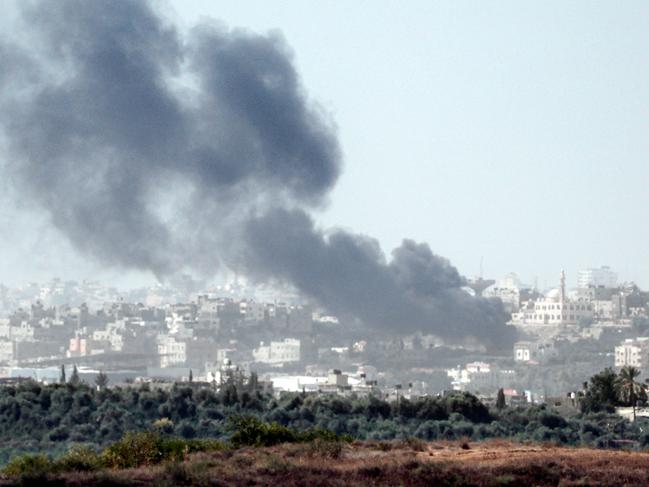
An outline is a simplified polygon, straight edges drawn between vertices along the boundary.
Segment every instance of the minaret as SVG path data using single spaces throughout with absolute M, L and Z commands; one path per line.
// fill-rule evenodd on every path
M 564 322 L 564 318 L 567 317 L 565 310 L 565 273 L 562 268 L 560 276 L 560 323 L 563 324 Z

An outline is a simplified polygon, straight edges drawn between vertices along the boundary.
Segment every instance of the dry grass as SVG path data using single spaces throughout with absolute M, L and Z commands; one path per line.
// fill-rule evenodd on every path
M 62 474 L 56 478 L 40 479 L 34 485 L 104 486 L 123 485 L 161 486 L 189 485 L 202 486 L 263 485 L 285 486 L 316 485 L 336 486 L 351 485 L 393 485 L 426 486 L 431 485 L 524 486 L 616 486 L 649 484 L 649 453 L 641 453 L 558 447 L 544 444 L 523 444 L 495 440 L 478 443 L 455 441 L 427 443 L 417 441 L 367 442 L 332 445 L 288 444 L 265 448 L 244 448 L 239 450 L 191 454 L 188 461 L 153 467 L 95 473 Z M 18 485 L 19 480 L 3 479 L 0 485 Z

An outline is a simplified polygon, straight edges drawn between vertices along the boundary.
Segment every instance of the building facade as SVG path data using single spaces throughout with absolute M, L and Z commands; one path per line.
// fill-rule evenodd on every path
M 519 312 L 512 314 L 512 322 L 524 324 L 543 325 L 553 325 L 557 326 L 571 324 L 577 324 L 592 320 L 593 316 L 593 308 L 591 302 L 585 298 L 573 299 L 568 298 L 566 294 L 565 279 L 565 274 L 562 270 L 560 277 L 560 287 L 549 292 L 545 296 L 532 301 L 528 301 L 521 308 Z
M 253 356 L 255 361 L 258 362 L 272 364 L 278 364 L 286 362 L 296 362 L 300 360 L 301 341 L 299 339 L 287 338 L 282 341 L 271 341 L 267 346 L 262 342 L 258 348 L 253 350 Z
M 617 286 L 617 274 L 611 270 L 609 266 L 601 266 L 603 267 L 585 269 L 578 272 L 578 287 L 581 288 L 596 287 L 613 288 Z
M 649 337 L 639 337 L 635 339 L 625 339 L 620 345 L 615 347 L 615 366 L 620 367 L 631 366 L 639 368 L 643 368 L 649 364 Z
M 519 341 L 514 344 L 514 359 L 516 362 L 531 363 L 544 363 L 558 354 L 552 342 L 541 342 Z

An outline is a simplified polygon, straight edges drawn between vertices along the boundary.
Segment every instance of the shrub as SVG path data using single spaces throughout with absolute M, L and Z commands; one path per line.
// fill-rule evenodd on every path
M 342 441 L 350 442 L 354 439 L 347 435 L 338 435 L 332 431 L 321 428 L 316 428 L 300 432 L 277 423 L 265 423 L 254 417 L 245 417 L 239 416 L 231 419 L 231 423 L 230 427 L 234 432 L 230 438 L 230 442 L 236 449 L 245 446 L 271 446 L 283 443 L 293 443 L 308 442 L 318 440 L 330 442 Z
M 233 425 L 234 433 L 231 437 L 230 441 L 234 447 L 251 446 L 271 446 L 282 443 L 294 442 L 298 442 L 298 435 L 292 430 L 277 423 L 264 423 L 258 419 L 253 417 L 236 417 L 231 420 Z
M 12 477 L 26 476 L 32 478 L 38 478 L 43 477 L 54 471 L 54 464 L 48 456 L 41 454 L 26 454 L 12 458 L 8 464 L 2 469 L 2 474 Z
M 102 455 L 107 466 L 111 468 L 119 469 L 132 468 L 145 465 L 153 465 L 159 463 L 163 460 L 163 454 L 161 446 L 161 438 L 158 434 L 151 432 L 142 432 L 140 433 L 128 433 L 120 440 L 110 445 L 104 450 Z
M 565 419 L 559 415 L 548 412 L 542 412 L 539 416 L 539 420 L 542 425 L 548 428 L 554 429 L 557 428 L 564 428 L 568 425 Z
M 456 437 L 472 437 L 474 433 L 474 425 L 465 421 L 461 421 L 453 424 L 453 431 Z
M 439 429 L 436 423 L 432 421 L 425 421 L 419 425 L 415 431 L 415 436 L 422 439 L 427 440 L 432 440 L 436 439 L 439 435 Z
M 222 450 L 226 448 L 222 441 L 205 439 L 195 440 L 187 440 L 179 438 L 165 438 L 154 432 L 142 432 L 140 433 L 128 433 L 119 441 L 108 446 L 102 453 L 102 459 L 106 466 L 117 469 L 132 468 L 139 466 L 154 465 L 166 461 L 182 461 L 189 453 Z
M 174 423 L 168 417 L 163 417 L 153 422 L 153 428 L 157 431 L 161 433 L 172 433 L 174 429 Z
M 188 439 L 192 438 L 196 435 L 196 431 L 194 427 L 188 422 L 184 422 L 180 425 L 179 429 L 180 435 L 184 438 Z
M 306 442 L 319 440 L 323 441 L 332 442 L 341 441 L 349 443 L 353 441 L 353 438 L 349 435 L 339 435 L 332 431 L 327 429 L 321 428 L 312 428 L 314 429 L 307 430 L 301 433 L 296 433 L 298 441 Z
M 492 419 L 488 409 L 477 397 L 465 392 L 463 393 L 453 393 L 443 399 L 447 411 L 449 415 L 453 413 L 458 413 L 474 423 L 490 422 Z
M 165 438 L 160 440 L 159 446 L 161 454 L 162 461 L 170 460 L 173 461 L 181 461 L 189 454 L 199 452 L 218 451 L 226 448 L 223 442 L 216 440 L 203 439 L 197 440 L 186 440 L 179 438 Z
M 226 449 L 226 446 L 222 441 L 211 439 L 195 439 L 187 442 L 189 453 L 199 452 L 220 451 Z
M 56 470 L 65 472 L 74 471 L 93 471 L 98 470 L 104 466 L 103 458 L 95 451 L 88 447 L 77 446 L 72 448 L 55 462 Z

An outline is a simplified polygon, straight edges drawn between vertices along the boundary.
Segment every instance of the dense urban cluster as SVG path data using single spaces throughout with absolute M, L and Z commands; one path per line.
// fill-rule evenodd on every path
M 576 288 L 568 288 L 563 272 L 555 288 L 541 292 L 537 286 L 524 286 L 514 273 L 499 280 L 472 279 L 466 292 L 501 300 L 511 316 L 508 326 L 516 330 L 517 341 L 487 351 L 479 341 L 450 344 L 433 335 L 420 332 L 403 335 L 397 322 L 392 333 L 343 317 L 333 317 L 287 290 L 253 288 L 237 277 L 222 286 L 202 286 L 186 277 L 170 285 L 120 292 L 96 282 L 67 282 L 59 280 L 16 288 L 0 287 L 0 380 L 11 381 L 29 378 L 48 383 L 57 382 L 62 369 L 69 374 L 75 366 L 81 378 L 90 382 L 102 371 L 115 385 L 133 382 L 189 381 L 215 385 L 229 369 L 256 373 L 268 391 L 376 395 L 386 399 L 411 398 L 453 390 L 472 392 L 488 402 L 495 400 L 496 391 L 503 388 L 508 404 L 540 403 L 578 393 L 586 379 L 606 367 L 635 366 L 642 371 L 649 360 L 649 294 L 631 283 L 618 284 L 616 274 L 608 268 L 580 271 Z

